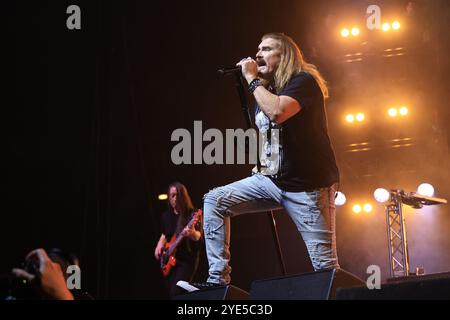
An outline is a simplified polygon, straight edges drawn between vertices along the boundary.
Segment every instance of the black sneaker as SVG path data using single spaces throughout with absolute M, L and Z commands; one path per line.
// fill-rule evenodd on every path
M 204 283 L 189 283 L 185 281 L 178 281 L 176 285 L 180 287 L 189 292 L 193 292 L 193 291 L 209 289 L 217 287 L 223 286 L 225 286 L 217 283 L 206 282 Z

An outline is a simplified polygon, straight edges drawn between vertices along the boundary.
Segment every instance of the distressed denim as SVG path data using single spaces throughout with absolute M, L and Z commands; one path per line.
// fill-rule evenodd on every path
M 209 275 L 208 282 L 224 284 L 228 284 L 231 280 L 230 253 L 230 215 L 227 210 L 232 206 L 248 201 L 258 199 L 271 199 L 283 206 L 295 224 L 305 243 L 313 266 L 316 271 L 331 268 L 339 268 L 337 257 L 335 231 L 335 207 L 334 202 L 336 187 L 332 186 L 303 192 L 287 192 L 280 189 L 267 177 L 261 174 L 257 174 L 230 184 L 212 189 L 204 197 L 204 229 L 206 248 L 209 266 Z

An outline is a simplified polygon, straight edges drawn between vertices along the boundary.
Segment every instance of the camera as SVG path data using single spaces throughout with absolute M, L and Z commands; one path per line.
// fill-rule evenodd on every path
M 36 260 L 31 258 L 20 264 L 19 268 L 34 276 L 33 280 L 29 281 L 24 279 L 18 278 L 15 274 L 11 273 L 0 274 L 0 300 L 40 300 L 53 299 L 53 297 L 49 296 L 41 290 L 40 263 Z M 62 273 L 67 282 L 67 275 L 66 271 L 70 265 L 79 265 L 79 260 L 74 254 L 65 252 L 58 248 L 53 248 L 46 251 L 51 261 L 60 266 Z M 92 300 L 93 298 L 89 293 L 79 290 L 72 290 L 72 295 L 78 300 Z
M 35 279 L 31 282 L 25 279 L 18 278 L 12 273 L 8 273 L 0 274 L 0 300 L 36 300 L 41 298 L 36 289 L 39 284 L 39 265 L 34 261 L 26 261 L 21 263 L 19 267 L 29 273 L 35 275 Z

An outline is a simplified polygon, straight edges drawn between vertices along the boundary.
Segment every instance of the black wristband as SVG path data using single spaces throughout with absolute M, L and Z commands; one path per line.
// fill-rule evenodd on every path
M 248 89 L 251 94 L 253 94 L 255 90 L 257 87 L 262 85 L 262 83 L 260 79 L 258 78 L 256 78 L 252 80 L 249 84 Z

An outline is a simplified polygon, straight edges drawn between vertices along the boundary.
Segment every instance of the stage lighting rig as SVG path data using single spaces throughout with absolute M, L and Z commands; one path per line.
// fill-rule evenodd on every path
M 403 190 L 387 190 L 380 187 L 374 191 L 374 196 L 377 201 L 381 203 L 385 203 L 388 239 L 388 243 L 389 257 L 391 277 L 409 276 L 409 263 L 408 248 L 406 234 L 406 224 L 402 212 L 402 205 L 405 204 L 419 210 L 425 205 L 447 204 L 447 200 L 439 198 L 423 195 L 413 192 L 408 193 Z

